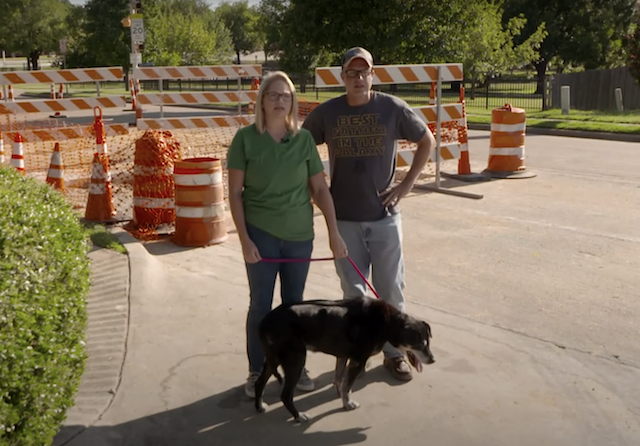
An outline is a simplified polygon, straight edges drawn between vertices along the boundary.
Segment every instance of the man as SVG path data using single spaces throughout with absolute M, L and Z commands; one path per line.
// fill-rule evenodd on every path
M 371 266 L 373 283 L 380 297 L 404 312 L 404 271 L 401 218 L 397 204 L 411 189 L 430 156 L 435 140 L 429 128 L 411 109 L 406 102 L 396 97 L 372 90 L 374 74 L 372 54 L 364 48 L 354 46 L 343 55 L 341 77 L 345 85 L 346 94 L 318 105 L 304 122 L 303 127 L 311 132 L 317 144 L 328 143 L 330 158 L 331 191 L 335 205 L 339 231 L 346 244 L 350 257 L 367 277 Z M 366 295 L 365 283 L 347 259 L 338 259 L 335 264 L 345 299 Z M 394 186 L 397 148 L 397 139 L 406 139 L 417 143 L 417 148 L 411 168 L 403 181 Z M 395 378 L 404 381 L 412 380 L 411 370 L 400 351 L 387 344 L 384 348 L 384 365 Z

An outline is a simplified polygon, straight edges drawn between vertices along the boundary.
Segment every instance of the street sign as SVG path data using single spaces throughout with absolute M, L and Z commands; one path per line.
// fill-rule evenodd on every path
M 62 54 L 66 54 L 67 50 L 67 40 L 65 39 L 60 39 L 59 43 L 60 53 Z
M 132 14 L 131 17 L 131 25 L 132 41 L 136 43 L 144 43 L 145 39 L 145 36 L 143 20 L 143 14 Z

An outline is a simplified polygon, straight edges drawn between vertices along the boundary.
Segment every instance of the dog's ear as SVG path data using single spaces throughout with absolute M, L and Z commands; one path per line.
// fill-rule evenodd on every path
M 430 326 L 427 322 L 423 321 L 423 323 L 426 329 L 428 336 L 428 338 L 432 338 L 432 335 Z

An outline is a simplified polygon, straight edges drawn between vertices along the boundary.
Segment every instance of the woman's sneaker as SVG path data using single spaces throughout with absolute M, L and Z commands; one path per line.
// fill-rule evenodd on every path
M 314 390 L 315 386 L 313 381 L 310 377 L 307 369 L 305 367 L 302 372 L 299 380 L 296 387 L 300 390 L 302 391 L 309 392 Z
M 249 398 L 254 399 L 255 397 L 255 385 L 260 375 L 259 373 L 254 372 L 249 375 L 249 376 L 245 385 L 244 390 L 245 388 L 245 393 Z

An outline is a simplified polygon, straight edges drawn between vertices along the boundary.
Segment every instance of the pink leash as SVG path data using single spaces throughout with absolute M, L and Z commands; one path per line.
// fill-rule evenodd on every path
M 316 261 L 324 261 L 335 260 L 335 257 L 328 257 L 324 258 L 282 258 L 278 259 L 272 258 L 262 258 L 262 261 L 268 263 L 298 263 Z M 350 257 L 346 257 L 349 261 L 361 278 L 366 284 L 376 297 L 376 298 L 380 299 L 379 295 L 368 281 L 360 270 Z

